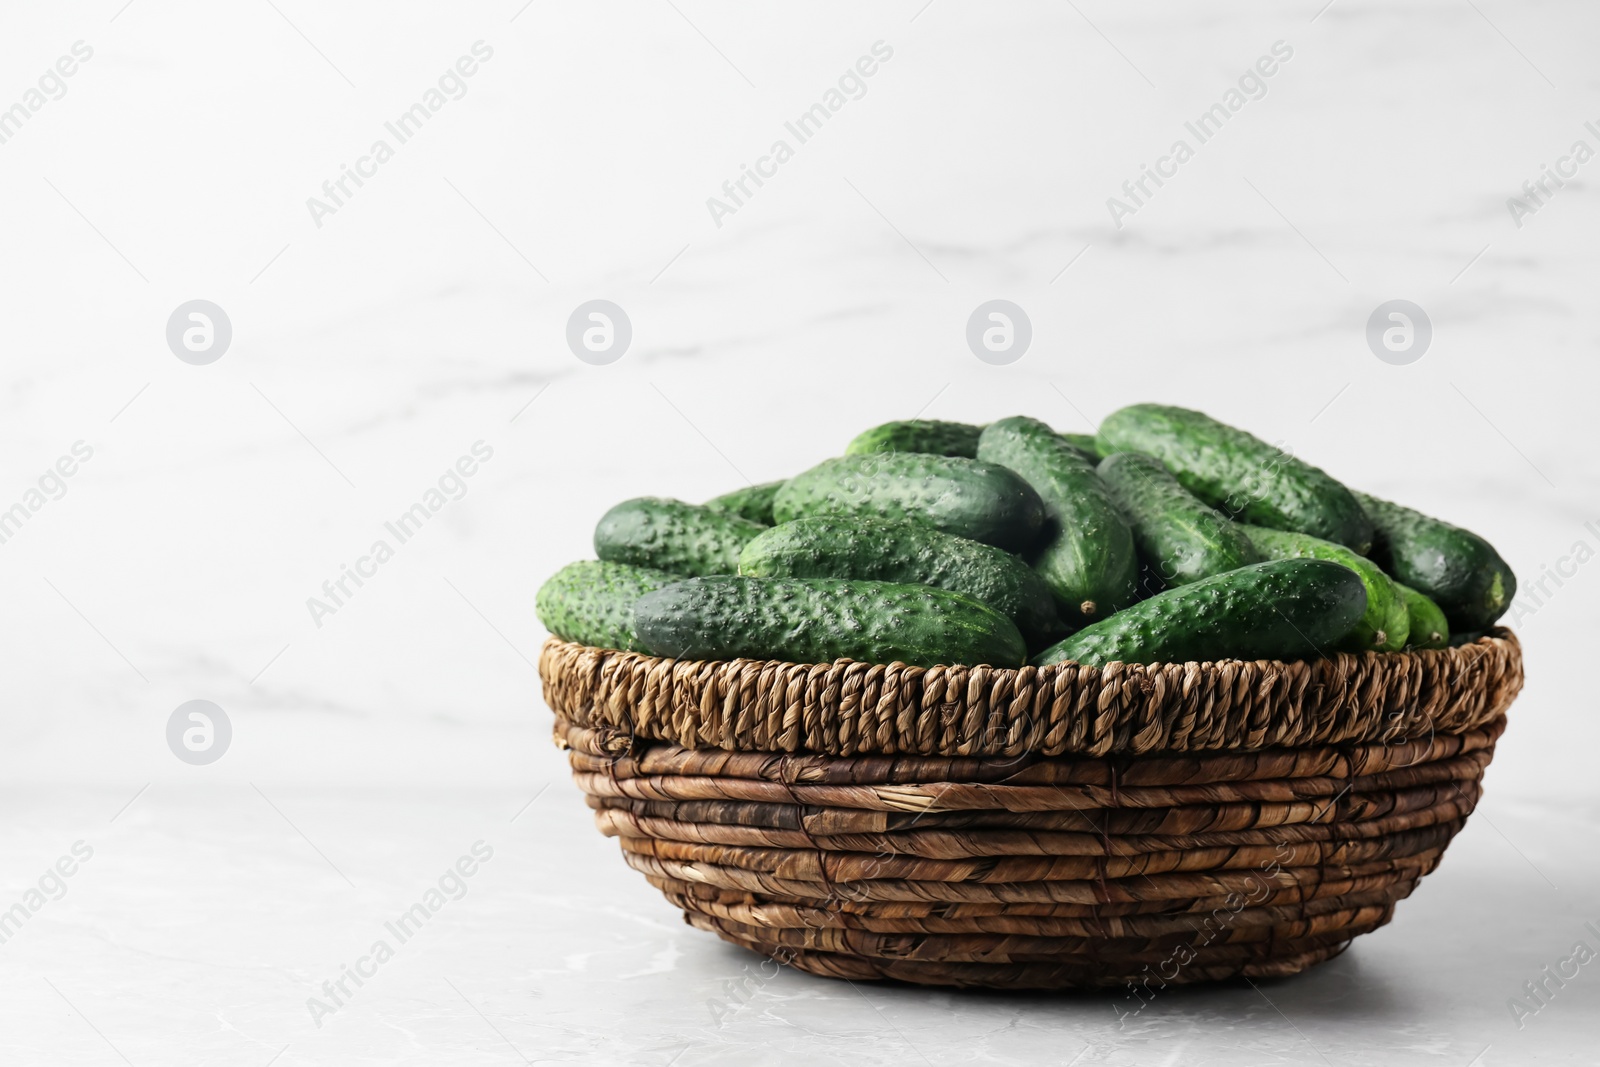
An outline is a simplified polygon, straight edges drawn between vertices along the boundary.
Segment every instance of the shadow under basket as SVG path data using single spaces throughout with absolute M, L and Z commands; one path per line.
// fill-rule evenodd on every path
M 760 661 L 687 662 L 548 640 L 539 666 L 556 733 L 602 832 L 620 839 L 624 857 L 698 928 L 811 973 L 855 980 L 888 979 L 936 985 L 1055 989 L 1287 976 L 1340 953 L 1352 938 L 1380 927 L 1440 857 L 1478 801 L 1482 776 L 1523 679 L 1520 648 L 1512 632 L 1498 628 L 1473 643 L 1441 651 L 1348 655 L 1307 662 L 1249 661 L 1018 669 Z

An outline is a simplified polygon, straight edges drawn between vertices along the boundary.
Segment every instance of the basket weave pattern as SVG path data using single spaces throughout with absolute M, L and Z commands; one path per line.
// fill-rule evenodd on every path
M 1351 938 L 1385 924 L 1464 823 L 1522 678 L 1520 649 L 1510 632 L 1499 629 L 1474 644 L 1436 652 L 1342 655 L 1314 663 L 1222 662 L 1185 665 L 992 669 L 758 662 L 687 663 L 549 641 L 539 663 L 556 733 L 602 832 L 620 839 L 625 858 L 701 929 L 819 975 L 956 985 L 1055 988 L 1289 975 L 1341 951 Z

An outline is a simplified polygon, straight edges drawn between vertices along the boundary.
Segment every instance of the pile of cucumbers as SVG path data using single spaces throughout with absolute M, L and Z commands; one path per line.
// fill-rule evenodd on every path
M 637 498 L 611 508 L 594 531 L 597 560 L 572 563 L 548 579 L 537 595 L 538 616 L 553 634 L 581 644 L 696 660 L 755 658 L 819 664 L 842 658 L 877 663 L 993 665 L 1278 659 L 1439 648 L 1478 636 L 1508 609 L 1517 587 L 1513 573 L 1491 545 L 1476 534 L 1393 503 L 1354 492 L 1322 470 L 1247 433 L 1191 409 L 1139 403 L 1110 414 L 1095 435 L 1059 434 L 1038 419 L 1012 416 L 984 426 L 929 420 L 890 423 L 862 432 L 842 453 L 786 481 L 750 486 L 697 505 L 667 498 Z

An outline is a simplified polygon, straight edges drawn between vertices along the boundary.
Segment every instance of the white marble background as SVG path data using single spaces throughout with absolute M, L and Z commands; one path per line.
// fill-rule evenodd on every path
M 1 549 L 0 908 L 81 838 L 95 855 L 0 953 L 0 986 L 15 1013 L 0 1035 L 4 1063 L 805 1062 L 839 1055 L 871 1063 L 1592 1063 L 1600 974 L 1586 970 L 1520 1030 L 1504 1002 L 1600 919 L 1593 665 L 1600 567 L 1585 564 L 1518 620 L 1530 675 L 1474 821 L 1394 925 L 1313 974 L 1275 987 L 1176 993 L 1121 1030 L 1107 1000 L 950 995 L 777 976 L 720 1027 L 707 1007 L 751 960 L 683 926 L 588 823 L 538 700 L 533 590 L 563 562 L 587 556 L 593 520 L 613 501 L 649 492 L 693 499 L 804 469 L 870 423 L 917 414 L 979 421 L 1022 411 L 1074 431 L 1139 398 L 1193 404 L 1291 447 L 1349 481 L 1480 530 L 1530 584 L 1582 542 L 1600 550 L 1593 444 L 1596 204 L 1587 166 L 1518 227 L 1505 203 L 1600 121 L 1594 8 L 1571 1 L 1294 4 L 805 4 L 782 10 L 712 2 L 386 4 L 98 2 L 8 9 L 0 36 L 0 109 L 82 40 L 94 54 L 0 149 L 5 353 L 0 369 L 0 511 L 81 439 L 94 455 Z M 497 849 L 469 891 L 336 1017 L 313 1026 L 304 1000 L 478 839 Z M 321 628 L 305 604 L 479 439 L 495 453 L 454 501 Z M 1279 40 L 1294 58 L 1119 231 L 1105 204 Z M 411 142 L 319 228 L 305 204 L 480 39 L 494 54 Z M 748 203 L 717 227 L 705 203 L 880 40 L 894 56 Z M 995 296 L 1019 302 L 1034 322 L 1033 348 L 1010 367 L 980 364 L 963 342 L 967 315 Z M 1431 349 L 1409 367 L 1380 363 L 1363 339 L 1368 313 L 1394 297 L 1420 303 L 1436 329 Z M 628 310 L 633 347 L 610 367 L 579 363 L 562 339 L 571 309 L 600 296 Z M 165 346 L 168 314 L 194 297 L 217 302 L 233 322 L 232 348 L 212 366 L 182 364 Z M 166 749 L 167 716 L 194 697 L 225 707 L 235 735 L 222 761 L 191 768 Z

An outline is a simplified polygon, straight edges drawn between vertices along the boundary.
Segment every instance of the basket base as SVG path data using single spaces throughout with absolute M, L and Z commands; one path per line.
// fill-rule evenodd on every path
M 1022 990 L 1126 988 L 1138 996 L 1172 985 L 1289 976 L 1340 954 L 1354 938 L 1380 928 L 1439 860 L 1477 802 L 1482 774 L 1504 725 L 1503 716 L 1481 728 L 1417 741 L 1129 758 L 1056 757 L 1027 760 L 795 756 L 690 749 L 618 738 L 558 720 L 557 734 L 603 833 L 619 838 L 624 858 L 683 912 L 689 925 L 807 973 L 851 980 Z
M 1167 969 L 1172 978 L 1165 978 L 1153 967 L 1126 974 L 1113 973 L 1116 967 L 1100 972 L 1063 962 L 996 964 L 877 960 L 865 957 L 823 952 L 784 952 L 715 931 L 725 941 L 816 976 L 854 981 L 883 981 L 947 987 L 1054 991 L 1129 988 L 1156 991 L 1169 986 L 1221 982 L 1243 978 L 1266 979 L 1289 977 L 1342 954 L 1351 942 L 1349 937 L 1330 945 L 1311 947 L 1243 964 L 1190 965 Z M 700 926 L 691 913 L 684 913 L 689 925 Z
M 667 897 L 682 908 L 686 923 L 731 943 L 812 974 L 858 981 L 895 981 L 917 984 L 1017 989 L 1082 989 L 1148 985 L 1152 988 L 1242 978 L 1274 978 L 1292 975 L 1343 952 L 1353 938 L 1386 924 L 1393 917 L 1394 902 L 1323 911 L 1313 919 L 1242 931 L 1247 940 L 1231 941 L 1206 933 L 1152 939 L 1117 937 L 1016 937 L 965 933 L 952 935 L 876 935 L 834 926 L 799 929 L 744 924 L 717 913 L 736 911 L 669 890 Z M 1193 923 L 1187 912 L 1180 919 Z

